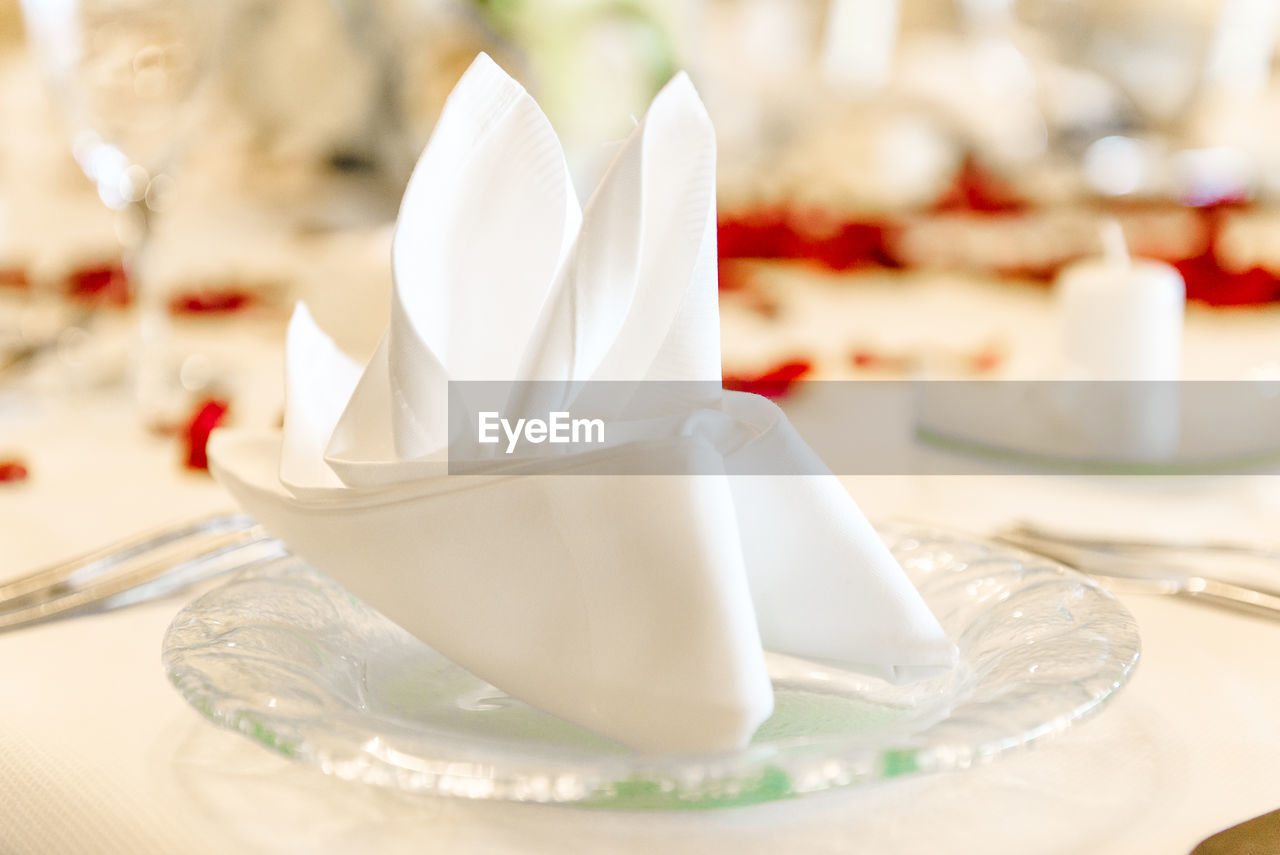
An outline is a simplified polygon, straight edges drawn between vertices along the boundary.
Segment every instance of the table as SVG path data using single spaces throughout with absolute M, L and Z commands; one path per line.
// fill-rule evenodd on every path
M 1280 664 L 1280 624 L 1167 599 L 1126 596 L 1143 635 L 1144 655 L 1131 684 L 1100 714 L 1048 743 L 971 771 L 901 779 L 855 791 L 709 814 L 632 814 L 402 796 L 329 779 L 203 720 L 167 683 L 159 662 L 160 637 L 192 591 L 132 608 L 0 634 L 0 852 L 204 853 L 241 852 L 682 852 L 1087 853 L 1129 855 L 1184 852 L 1211 833 L 1280 805 Z M 11 577 L 141 529 L 231 506 L 228 498 L 207 475 L 183 470 L 176 442 L 141 431 L 126 400 L 109 389 L 39 396 L 0 394 L 0 450 L 24 453 L 33 474 L 27 483 L 0 488 L 0 578 Z M 1013 476 L 863 476 L 844 479 L 871 517 L 908 516 L 981 532 L 1020 518 L 1104 533 L 1208 535 L 1273 541 L 1280 516 L 1280 476 L 1120 479 Z M 269 314 L 185 331 L 196 340 L 218 341 L 239 379 L 243 418 L 267 424 L 278 410 L 281 317 Z M 1254 318 L 1203 317 L 1191 338 L 1259 324 Z M 745 350 L 727 316 L 726 351 Z

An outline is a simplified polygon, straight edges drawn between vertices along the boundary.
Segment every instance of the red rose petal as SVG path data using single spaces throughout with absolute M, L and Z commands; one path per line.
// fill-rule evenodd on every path
M 169 309 L 172 314 L 179 315 L 214 313 L 231 313 L 250 307 L 255 300 L 254 294 L 244 289 L 232 288 L 223 289 L 203 289 L 177 294 L 170 300 Z
M 26 290 L 30 284 L 25 271 L 19 268 L 7 268 L 5 269 L 0 269 L 0 288 L 12 288 L 18 290 Z
M 969 366 L 971 371 L 976 374 L 990 373 L 1000 366 L 1004 359 L 1004 354 L 996 348 L 985 348 L 969 356 Z
M 755 375 L 724 375 L 722 386 L 727 390 L 749 392 L 771 398 L 780 398 L 789 393 L 793 384 L 812 371 L 812 365 L 808 360 L 798 359 L 780 364 L 761 374 Z
M 833 270 L 846 270 L 864 267 L 893 267 L 898 266 L 885 249 L 887 225 L 879 222 L 840 219 L 825 211 L 813 208 L 793 209 L 779 206 L 750 212 L 737 217 L 727 217 L 720 220 L 718 235 L 720 259 L 746 258 L 805 259 L 815 261 Z
M 751 287 L 727 260 L 742 258 L 804 259 L 834 270 L 846 270 L 869 266 L 898 269 L 904 266 L 893 250 L 902 224 L 871 220 L 843 219 L 825 210 L 779 205 L 723 216 L 718 228 L 722 291 L 733 291 Z M 1214 306 L 1258 305 L 1280 301 L 1280 273 L 1260 267 L 1235 272 L 1223 268 L 1216 253 L 1216 245 L 1228 213 L 1255 211 L 1255 205 L 1220 201 L 1193 211 L 1204 230 L 1188 251 L 1196 254 L 1179 258 L 1167 241 L 1142 251 L 1143 240 L 1138 241 L 1139 254 L 1161 257 L 1175 265 L 1186 280 L 1188 299 Z M 936 213 L 962 212 L 1008 218 L 1013 225 L 1031 208 L 1009 185 L 970 158 L 962 165 L 950 189 L 931 209 Z M 1061 258 L 1033 267 L 1022 266 L 987 270 L 990 274 L 1038 285 L 1050 285 L 1069 258 Z M 992 370 L 985 358 L 973 366 L 977 372 Z M 1134 210 L 1132 206 L 1112 205 L 1116 213 Z M 1164 209 L 1158 205 L 1148 213 L 1152 217 Z
M 29 471 L 24 462 L 17 459 L 5 459 L 0 461 L 0 483 L 12 483 L 21 482 L 27 480 L 29 476 Z
M 1007 183 L 983 167 L 971 156 L 964 161 L 949 190 L 945 192 L 935 205 L 935 211 L 942 212 L 971 211 L 985 213 L 1009 213 L 1023 211 L 1027 205 Z
M 910 353 L 882 353 L 867 347 L 858 347 L 850 353 L 850 362 L 855 368 L 865 370 L 875 370 L 904 373 L 910 371 L 917 361 L 917 357 Z
M 1226 271 L 1211 252 L 1174 263 L 1186 282 L 1188 300 L 1199 301 L 1212 306 L 1242 306 L 1263 304 L 1280 300 L 1280 277 L 1268 270 L 1258 267 L 1239 272 Z
M 864 368 L 868 368 L 873 367 L 881 362 L 882 358 L 880 355 L 868 350 L 859 349 L 854 351 L 851 355 L 851 362 L 855 367 Z
M 865 267 L 893 267 L 897 265 L 885 249 L 885 226 L 880 222 L 852 220 L 832 220 L 829 215 L 812 210 L 792 212 L 790 220 L 797 241 L 792 248 L 795 257 L 811 259 L 833 270 L 848 270 Z
M 75 299 L 122 307 L 128 305 L 131 299 L 131 293 L 128 280 L 123 267 L 117 263 L 79 268 L 67 277 L 67 291 L 69 296 Z
M 229 409 L 229 402 L 217 399 L 208 399 L 198 404 L 195 411 L 184 432 L 187 447 L 185 464 L 187 468 L 197 470 L 208 470 L 207 446 L 210 433 L 223 421 Z
M 750 285 L 750 278 L 745 265 L 732 258 L 721 257 L 718 263 L 718 287 L 720 292 L 737 292 L 749 290 Z
M 787 246 L 791 238 L 784 211 L 780 208 L 770 208 L 750 211 L 738 217 L 722 218 L 718 225 L 718 249 L 720 258 L 773 258 L 786 257 Z
M 1259 266 L 1241 271 L 1229 271 L 1222 266 L 1217 253 L 1217 245 L 1230 213 L 1239 209 L 1239 205 L 1223 204 L 1203 209 L 1202 216 L 1209 234 L 1205 248 L 1195 256 L 1172 261 L 1186 283 L 1187 299 L 1202 302 L 1212 306 L 1239 306 L 1264 304 L 1280 300 L 1280 276 Z

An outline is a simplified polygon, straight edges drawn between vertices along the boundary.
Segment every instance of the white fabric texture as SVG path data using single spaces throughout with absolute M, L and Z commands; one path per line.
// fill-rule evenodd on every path
M 740 749 L 773 709 L 763 649 L 837 662 L 898 682 L 936 674 L 952 666 L 956 650 L 852 500 L 831 475 L 739 477 L 761 458 L 806 462 L 811 453 L 777 407 L 757 396 L 722 393 L 715 241 L 715 140 L 708 116 L 686 75 L 675 76 L 621 148 L 580 216 L 556 135 L 527 92 L 482 54 L 456 87 L 406 190 L 393 246 L 394 290 L 387 332 L 361 376 L 300 307 L 290 326 L 283 439 L 243 432 L 216 435 L 210 449 L 213 472 L 251 514 L 306 559 L 453 661 L 514 696 L 629 746 L 652 751 L 701 752 Z M 639 414 L 673 418 L 670 434 L 611 447 L 638 475 L 604 471 L 590 454 L 564 456 L 562 466 L 578 473 L 479 477 L 442 475 L 451 422 L 481 406 L 447 385 L 454 380 L 559 381 L 560 406 L 571 404 L 583 382 L 702 381 Z

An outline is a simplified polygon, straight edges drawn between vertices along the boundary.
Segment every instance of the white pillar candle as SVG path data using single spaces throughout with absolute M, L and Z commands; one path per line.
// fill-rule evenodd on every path
M 1070 374 L 1078 379 L 1175 381 L 1181 378 L 1181 350 L 1185 300 L 1185 283 L 1175 267 L 1150 259 L 1129 259 L 1118 224 L 1112 223 L 1105 231 L 1106 254 L 1101 258 L 1084 260 L 1068 266 L 1058 278 L 1056 288 L 1062 325 L 1063 346 Z
M 1177 449 L 1180 433 L 1180 398 L 1177 382 L 1181 377 L 1181 351 L 1186 285 L 1175 267 L 1152 260 L 1129 258 L 1119 224 L 1112 221 L 1103 229 L 1104 257 L 1076 262 L 1061 273 L 1056 286 L 1062 329 L 1062 341 L 1069 379 L 1091 381 L 1137 381 L 1118 383 L 1089 383 L 1065 391 L 1078 426 L 1102 457 L 1146 460 L 1167 458 Z

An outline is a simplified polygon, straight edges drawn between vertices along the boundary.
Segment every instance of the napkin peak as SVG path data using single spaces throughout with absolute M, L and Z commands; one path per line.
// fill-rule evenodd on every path
M 392 246 L 393 288 L 389 328 L 333 427 L 324 455 L 327 470 L 295 463 L 314 448 L 296 431 L 285 431 L 286 483 L 305 489 L 327 486 L 374 487 L 436 475 L 449 437 L 448 382 L 484 380 L 565 382 L 567 398 L 583 381 L 711 380 L 721 379 L 715 243 L 715 140 L 711 122 L 687 74 L 679 72 L 665 85 L 611 162 L 583 211 L 579 210 L 563 151 L 548 120 L 528 93 L 485 54 L 480 54 L 453 91 L 405 192 Z M 302 379 L 290 379 L 299 396 L 328 394 Z M 327 405 L 298 398 L 297 408 L 329 412 Z M 303 360 L 295 360 L 287 371 L 312 372 Z

